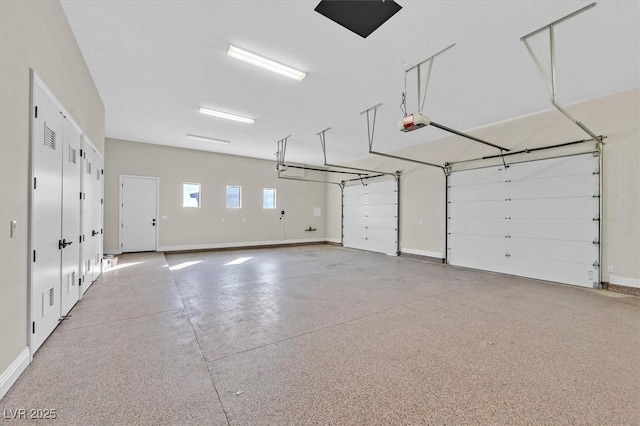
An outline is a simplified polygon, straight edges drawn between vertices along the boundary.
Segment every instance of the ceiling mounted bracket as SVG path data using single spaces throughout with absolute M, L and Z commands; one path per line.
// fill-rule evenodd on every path
M 341 168 L 344 169 L 352 170 L 369 173 L 373 173 L 385 175 L 395 176 L 395 173 L 390 173 L 377 170 L 373 170 L 333 164 L 327 162 L 326 147 L 326 132 L 332 128 L 329 127 L 317 133 L 320 139 L 321 146 L 323 151 L 324 166 Z
M 369 154 L 381 156 L 415 163 L 438 168 L 445 172 L 445 168 L 443 166 L 436 164 L 399 156 L 384 153 L 373 150 L 373 145 L 377 112 L 377 108 L 383 104 L 380 103 L 360 112 L 360 116 L 366 114 L 368 136 Z
M 417 64 L 405 69 L 405 93 L 406 91 L 406 78 L 408 73 L 413 70 L 417 68 L 417 82 L 418 104 L 419 108 L 418 111 L 421 115 L 423 110 L 427 91 L 433 66 L 434 61 L 437 56 L 441 54 L 450 49 L 456 45 L 455 42 L 447 47 L 436 53 L 430 57 L 422 61 Z M 428 63 L 428 67 L 427 71 L 426 78 L 424 85 L 424 91 L 422 88 L 422 67 Z
M 402 103 L 401 108 L 405 116 L 401 122 L 400 126 L 400 130 L 406 132 L 430 125 L 445 131 L 470 140 L 487 145 L 508 153 L 509 149 L 470 135 L 431 120 L 423 114 L 423 110 L 426 99 L 427 90 L 429 85 L 431 75 L 434 61 L 436 57 L 454 47 L 457 44 L 453 43 L 426 59 L 417 64 L 405 69 L 405 92 L 403 92 Z M 418 109 L 418 116 L 416 117 L 412 114 L 407 114 L 406 105 L 406 88 L 407 74 L 415 69 L 417 72 L 417 87 Z M 424 89 L 422 86 L 423 82 L 422 75 L 422 67 L 428 64 L 426 72 L 426 79 L 424 83 Z
M 603 143 L 603 136 L 598 136 L 585 125 L 576 119 L 563 108 L 557 101 L 557 80 L 555 42 L 555 26 L 584 12 L 596 6 L 595 2 L 592 3 L 573 12 L 526 35 L 520 38 L 534 62 L 543 78 L 546 85 L 550 92 L 552 105 L 566 117 L 592 138 L 597 141 Z M 535 54 L 528 41 L 532 37 L 547 30 L 549 34 L 550 60 L 550 73 L 548 74 L 538 58 Z

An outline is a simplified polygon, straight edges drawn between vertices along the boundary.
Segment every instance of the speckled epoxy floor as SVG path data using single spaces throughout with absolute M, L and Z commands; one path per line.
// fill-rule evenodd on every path
M 322 245 L 301 247 L 166 255 L 151 253 L 119 256 L 120 268 L 103 274 L 35 356 L 32 364 L 0 403 L 0 410 L 57 408 L 57 424 L 293 425 L 306 424 L 364 425 L 377 424 L 547 424 L 640 425 L 640 297 L 579 288 Z

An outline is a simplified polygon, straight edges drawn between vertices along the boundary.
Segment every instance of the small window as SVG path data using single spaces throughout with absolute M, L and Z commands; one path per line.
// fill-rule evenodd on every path
M 242 200 L 242 188 L 239 186 L 226 186 L 226 208 L 234 208 L 238 209 L 241 208 Z
M 201 199 L 200 183 L 183 183 L 183 207 L 200 207 Z
M 264 188 L 263 191 L 263 209 L 275 209 L 276 207 L 276 189 L 270 188 Z

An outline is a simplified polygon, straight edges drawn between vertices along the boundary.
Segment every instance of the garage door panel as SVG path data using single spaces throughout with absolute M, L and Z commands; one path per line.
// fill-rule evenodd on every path
M 591 197 L 574 197 L 570 198 L 547 199 L 525 200 L 513 200 L 508 203 L 508 216 L 512 218 L 527 218 L 550 219 L 558 218 L 563 219 L 592 219 L 597 216 L 597 211 L 598 199 Z
M 514 181 L 508 182 L 506 193 L 507 197 L 513 199 L 554 198 L 565 197 L 588 196 L 590 197 L 598 194 L 599 185 L 597 176 L 590 174 L 588 175 L 581 175 L 545 178 Z
M 454 173 L 449 176 L 449 186 L 463 187 L 468 185 L 475 186 L 483 184 L 498 182 L 505 180 L 506 174 L 502 167 L 489 167 L 487 168 L 468 170 L 467 171 Z
M 506 188 L 504 182 L 495 182 L 497 183 L 478 185 L 470 185 L 457 188 L 455 192 L 451 193 L 448 201 L 455 202 L 482 201 L 496 200 L 503 201 L 506 197 Z
M 482 251 L 466 250 L 452 250 L 449 254 L 450 258 L 448 263 L 455 266 L 462 266 L 476 269 L 480 269 L 495 272 L 500 272 L 504 273 L 506 259 L 503 254 L 494 253 L 490 253 Z
M 367 234 L 367 229 L 364 227 L 345 227 L 343 233 L 345 237 L 350 236 L 348 237 L 362 238 L 362 239 L 366 238 Z
M 504 217 L 496 218 L 461 218 L 459 216 L 456 220 L 456 231 L 461 234 L 472 234 L 477 232 L 477 230 L 482 230 L 483 235 L 484 234 L 500 236 L 504 236 Z
M 507 251 L 506 246 L 506 240 L 503 235 L 489 235 L 467 234 L 455 234 L 453 233 L 449 235 L 449 247 L 454 253 L 458 250 L 476 251 L 479 252 L 501 254 L 503 257 Z
M 578 263 L 585 262 L 591 264 L 598 259 L 597 252 L 597 248 L 592 241 L 547 240 L 543 239 L 525 238 L 509 238 L 507 246 L 508 253 L 513 256 L 520 256 L 525 258 L 554 260 L 559 259 L 569 263 Z M 585 259 L 590 259 L 590 261 L 585 261 Z
M 562 219 L 554 218 L 552 219 L 511 219 L 509 226 L 509 236 L 515 237 L 551 239 L 572 240 L 578 240 L 582 238 L 586 235 L 598 235 L 598 222 L 591 219 Z
M 514 180 L 527 179 L 536 179 L 553 176 L 582 175 L 588 175 L 599 170 L 598 159 L 591 154 L 573 156 L 519 163 L 511 165 L 509 169 L 510 179 Z
M 507 215 L 506 205 L 504 200 L 498 201 L 483 201 L 471 203 L 458 202 L 460 203 L 451 202 L 448 207 L 448 216 L 452 218 L 500 218 L 504 219 Z
M 343 246 L 348 247 L 396 255 L 397 247 L 398 209 L 397 203 L 398 201 L 397 184 L 395 179 L 391 180 L 365 180 L 367 186 L 359 185 L 345 187 L 343 194 Z
M 505 264 L 505 268 L 504 273 L 524 276 L 532 278 L 569 284 L 586 287 L 592 287 L 597 283 L 598 271 L 591 265 L 587 263 L 569 263 L 558 260 L 540 259 L 512 256 Z
M 367 212 L 367 207 L 363 205 L 344 205 L 343 208 L 343 214 L 346 218 L 346 216 L 356 217 L 365 216 Z
M 366 222 L 367 226 L 372 228 L 389 229 L 395 230 L 397 227 L 397 220 L 395 217 L 391 218 L 382 216 L 384 217 L 370 217 L 366 218 Z
M 377 205 L 384 204 L 395 205 L 397 197 L 395 193 L 369 193 L 366 197 L 366 204 L 371 205 Z
M 597 268 L 592 265 L 599 260 L 599 245 L 593 243 L 599 239 L 599 215 L 599 159 L 590 153 L 576 156 L 512 164 L 506 172 L 501 166 L 483 169 L 455 172 L 449 176 L 448 235 L 448 257 L 452 264 L 590 287 L 599 280 Z M 503 200 L 483 201 L 490 193 L 505 194 Z

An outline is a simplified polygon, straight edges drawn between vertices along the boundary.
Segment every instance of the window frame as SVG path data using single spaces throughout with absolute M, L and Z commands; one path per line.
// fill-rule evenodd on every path
M 225 200 L 226 208 L 229 209 L 236 209 L 234 210 L 242 209 L 242 186 L 238 185 L 226 185 L 225 196 Z M 232 188 L 238 188 L 238 206 L 229 206 L 229 189 L 231 189 Z
M 183 197 L 182 202 L 182 207 L 185 208 L 201 208 L 202 204 L 202 187 L 201 183 L 193 182 L 183 182 L 182 185 L 182 193 Z M 185 205 L 185 186 L 187 185 L 197 185 L 198 189 L 198 195 L 197 204 L 198 205 L 194 206 Z
M 277 189 L 275 188 L 263 188 L 262 205 L 263 210 L 275 210 L 277 207 Z M 266 191 L 273 191 L 273 196 L 272 194 L 273 202 L 273 207 L 265 207 L 265 195 Z

